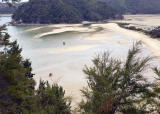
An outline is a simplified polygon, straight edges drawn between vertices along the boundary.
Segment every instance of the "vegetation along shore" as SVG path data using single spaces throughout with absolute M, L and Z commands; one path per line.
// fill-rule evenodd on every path
M 151 30 L 146 30 L 141 28 L 137 28 L 134 26 L 128 26 L 131 24 L 127 23 L 117 23 L 120 27 L 131 30 L 138 31 L 150 36 L 150 37 L 155 38 L 160 38 L 160 26 L 156 27 L 155 27 Z

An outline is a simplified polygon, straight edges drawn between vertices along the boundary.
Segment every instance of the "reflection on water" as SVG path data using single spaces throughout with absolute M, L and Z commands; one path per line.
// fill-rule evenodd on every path
M 35 78 L 38 84 L 39 79 L 47 80 L 51 83 L 53 83 L 53 80 L 56 81 L 66 89 L 66 94 L 73 96 L 74 103 L 79 101 L 81 95 L 79 90 L 86 85 L 86 78 L 82 70 L 85 64 L 92 66 L 91 61 L 96 54 L 105 51 L 110 51 L 112 56 L 123 60 L 126 56 L 128 50 L 130 46 L 132 46 L 133 42 L 137 40 L 142 40 L 146 45 L 142 45 L 143 51 L 143 55 L 151 55 L 151 51 L 157 56 L 159 56 L 160 54 L 156 53 L 160 48 L 159 44 L 154 43 L 158 41 L 153 41 L 152 39 L 148 39 L 148 37 L 140 33 L 135 32 L 123 29 L 119 27 L 113 23 L 107 23 L 103 24 L 90 24 L 86 26 L 82 24 L 62 24 L 58 25 L 38 26 L 8 26 L 8 31 L 11 36 L 11 40 L 17 40 L 19 44 L 23 49 L 22 55 L 26 58 L 29 58 L 32 62 L 33 69 L 36 74 Z M 0 17 L 0 25 L 10 21 L 10 17 Z M 48 74 L 52 72 L 53 74 L 52 80 Z M 147 78 L 152 79 L 148 74 Z M 142 19 L 137 19 L 138 23 Z M 64 47 L 63 42 L 67 43 Z M 152 50 L 148 52 L 148 48 Z M 154 45 L 149 45 L 148 42 L 152 44 Z M 135 20 L 132 21 L 135 22 Z

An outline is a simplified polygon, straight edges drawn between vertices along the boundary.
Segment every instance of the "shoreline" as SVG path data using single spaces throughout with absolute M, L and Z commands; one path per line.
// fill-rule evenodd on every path
M 11 22 L 10 21 L 9 25 L 14 26 L 42 26 L 53 25 L 55 24 L 28 24 L 24 23 L 20 24 L 14 24 Z
M 131 26 L 127 26 L 131 24 L 132 23 L 118 23 L 116 24 L 122 28 L 130 30 L 139 32 L 151 37 L 151 38 L 158 39 L 160 38 L 159 33 L 160 35 L 160 26 L 154 27 L 154 28 L 150 30 L 146 30 L 142 28 L 137 28 L 137 27 L 133 25 Z
M 9 22 L 9 25 L 14 26 L 43 26 L 56 25 L 63 25 L 61 24 L 69 25 L 74 24 L 72 25 L 81 24 L 85 24 L 83 25 L 88 24 L 96 24 L 94 23 L 99 24 L 108 23 L 108 20 L 104 21 L 94 22 L 84 21 L 80 23 L 53 23 L 47 24 L 33 23 L 23 23 L 19 24 L 17 23 Z
M 134 30 L 129 30 L 131 29 L 124 28 L 120 26 L 116 23 L 114 23 L 118 26 L 114 26 L 120 28 L 123 33 L 127 33 L 133 36 L 134 36 L 135 33 L 136 35 L 137 36 L 132 38 L 135 39 L 133 40 L 140 41 L 148 47 L 148 48 L 159 61 L 160 59 L 160 55 L 159 50 L 160 44 L 159 46 L 160 42 L 159 38 L 154 38 L 149 35 L 145 34 L 142 32 Z
M 9 17 L 13 15 L 14 14 L 0 14 L 0 17 Z

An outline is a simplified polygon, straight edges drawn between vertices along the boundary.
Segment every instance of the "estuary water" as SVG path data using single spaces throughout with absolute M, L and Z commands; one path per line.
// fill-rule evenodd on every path
M 118 21 L 114 21 L 107 23 L 100 24 L 96 23 L 84 24 L 63 24 L 39 26 L 8 26 L 8 31 L 11 36 L 11 40 L 17 40 L 21 48 L 23 48 L 22 54 L 24 58 L 30 59 L 32 63 L 33 71 L 36 75 L 34 77 L 38 85 L 40 79 L 49 81 L 50 84 L 57 83 L 62 86 L 66 91 L 66 95 L 72 96 L 73 100 L 73 106 L 80 101 L 82 97 L 80 91 L 83 87 L 87 86 L 86 76 L 82 71 L 85 65 L 92 66 L 92 60 L 96 55 L 105 51 L 109 51 L 111 54 L 111 56 L 117 59 L 125 60 L 129 48 L 131 48 L 134 42 L 142 40 L 142 51 L 141 55 L 146 56 L 154 56 L 158 58 L 153 61 L 154 65 L 159 63 L 160 55 L 160 41 L 155 39 L 150 38 L 144 34 L 124 29 L 119 27 L 116 23 L 117 22 L 129 21 L 139 25 L 156 26 L 160 25 L 160 15 L 152 15 L 152 17 L 147 15 L 129 15 L 126 17 L 130 19 L 127 19 Z M 0 17 L 0 25 L 11 21 L 11 17 L 6 17 L 2 16 L 4 17 Z M 150 73 L 146 73 L 146 78 L 153 81 L 153 77 L 151 77 Z M 49 73 L 53 73 L 53 77 L 49 77 Z M 150 72 L 149 68 L 147 72 Z

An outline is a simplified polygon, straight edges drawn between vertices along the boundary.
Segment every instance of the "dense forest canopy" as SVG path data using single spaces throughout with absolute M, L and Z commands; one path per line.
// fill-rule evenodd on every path
M 13 13 L 16 9 L 12 7 L 13 8 L 9 8 L 9 6 L 5 3 L 0 3 L 0 14 L 9 14 Z
M 1 3 L 0 1 L 0 14 L 10 14 L 14 13 L 19 6 L 23 4 L 23 2 L 19 3 L 16 3 L 12 4 L 12 7 L 11 4 L 7 3 Z
M 104 53 L 101 55 L 96 56 L 93 60 L 93 65 L 90 67 L 85 66 L 83 70 L 87 77 L 88 86 L 81 90 L 84 100 L 81 101 L 73 113 L 74 114 L 78 113 L 79 114 L 115 114 L 119 113 L 126 114 L 160 114 L 160 72 L 159 68 L 152 68 L 157 76 L 156 81 L 153 83 L 148 82 L 145 77 L 144 71 L 150 69 L 150 63 L 152 59 L 151 57 L 139 57 L 138 54 L 140 54 L 141 48 L 141 42 L 138 43 L 134 44 L 132 48 L 128 51 L 128 55 L 125 61 L 118 60 L 111 57 L 109 53 Z M 27 59 L 23 59 L 21 55 L 22 50 L 17 43 L 17 41 L 12 42 L 9 40 L 10 36 L 6 30 L 6 25 L 0 27 L 0 44 L 1 48 L 0 55 L 0 114 L 72 114 L 71 105 L 71 98 L 65 96 L 65 92 L 61 86 L 59 86 L 54 82 L 52 86 L 48 82 L 40 81 L 39 85 L 37 89 L 35 89 L 35 81 L 33 77 L 31 62 Z
M 100 21 L 112 18 L 113 19 L 119 17 L 121 17 L 121 15 L 118 11 L 107 5 L 107 3 L 94 0 L 30 0 L 30 1 L 26 3 L 19 7 L 17 11 L 14 13 L 13 18 L 16 21 L 20 21 L 20 20 L 24 23 L 79 23 L 83 21 Z
M 160 0 L 97 0 L 99 1 L 103 1 L 107 3 L 113 7 L 124 13 L 128 13 L 135 14 L 139 13 L 140 14 L 155 14 L 160 13 Z
M 160 0 L 30 0 L 30 1 L 22 5 L 15 12 L 15 8 L 10 8 L 5 4 L 0 3 L 0 13 L 12 13 L 14 12 L 13 18 L 16 22 L 31 23 L 79 23 L 83 21 L 102 21 L 108 19 L 122 18 L 121 14 L 156 14 L 160 13 Z

